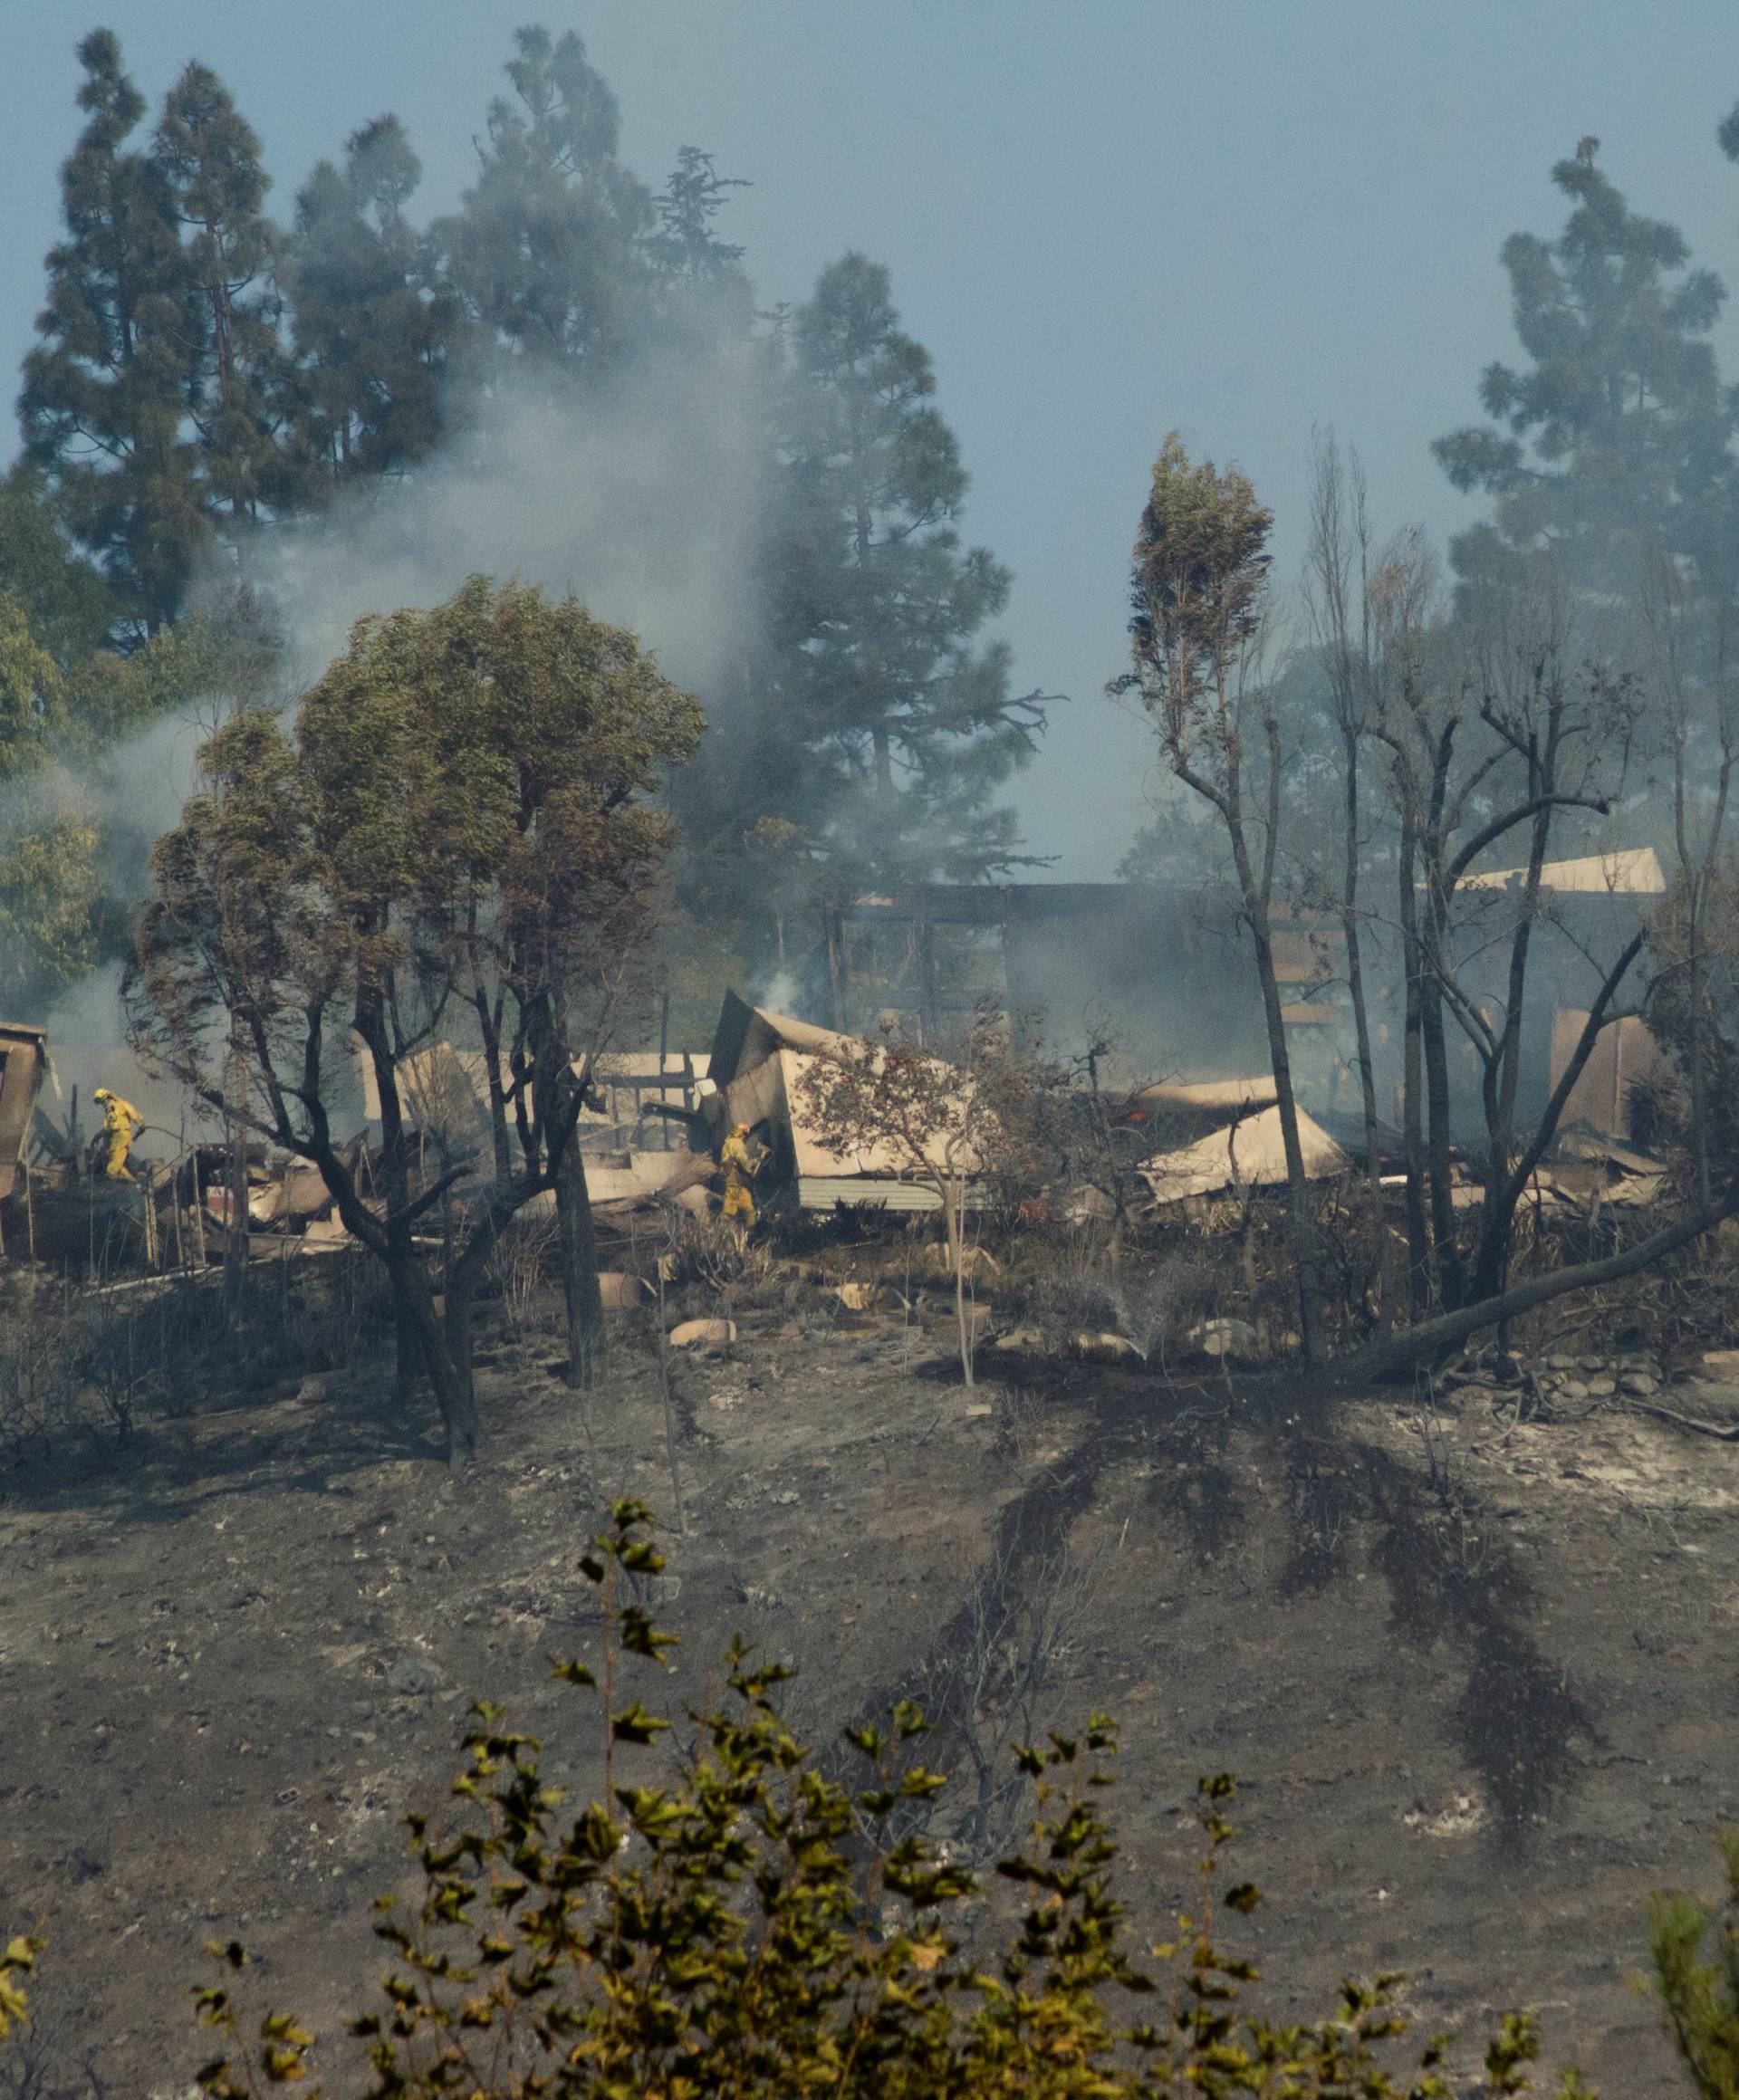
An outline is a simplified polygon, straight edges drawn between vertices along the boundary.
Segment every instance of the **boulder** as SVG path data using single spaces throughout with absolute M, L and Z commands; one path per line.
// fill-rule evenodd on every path
M 1259 1338 L 1254 1327 L 1241 1318 L 1222 1318 L 1208 1320 L 1195 1330 L 1191 1338 L 1193 1344 L 1213 1357 L 1254 1357 L 1260 1351 Z
M 388 1667 L 386 1674 L 389 1690 L 402 1696 L 425 1696 L 434 1689 L 437 1679 L 435 1670 L 423 1659 L 412 1653 L 397 1657 Z
M 598 1279 L 602 1303 L 607 1309 L 631 1309 L 651 1295 L 649 1289 L 641 1277 L 620 1271 L 600 1271 Z
M 1080 1356 L 1092 1361 L 1111 1363 L 1139 1360 L 1140 1353 L 1128 1338 L 1110 1330 L 1078 1334 L 1075 1338 L 1075 1349 Z
M 693 1319 L 682 1322 L 671 1329 L 668 1338 L 672 1347 L 687 1348 L 725 1346 L 737 1340 L 737 1330 L 735 1321 L 716 1318 Z

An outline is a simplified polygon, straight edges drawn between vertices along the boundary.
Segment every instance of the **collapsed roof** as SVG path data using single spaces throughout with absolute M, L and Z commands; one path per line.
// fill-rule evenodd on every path
M 934 1208 L 940 1202 L 934 1191 L 908 1180 L 907 1160 L 889 1146 L 845 1155 L 829 1149 L 802 1107 L 803 1078 L 819 1060 L 862 1055 L 867 1041 L 760 1008 L 727 992 L 712 1048 L 711 1073 L 722 1094 L 725 1118 L 767 1130 L 778 1171 L 794 1179 L 801 1208 L 831 1210 L 841 1203 L 880 1202 L 899 1209 Z M 1189 1127 L 1220 1126 L 1180 1147 L 1156 1152 L 1139 1170 L 1158 1200 L 1168 1202 L 1232 1187 L 1283 1184 L 1286 1170 L 1275 1084 L 1271 1074 L 1150 1085 L 1136 1098 L 1144 1108 L 1163 1110 Z M 1350 1172 L 1350 1157 L 1328 1133 L 1300 1108 L 1297 1120 L 1307 1176 L 1319 1180 Z
M 1541 888 L 1557 894 L 1654 896 L 1664 894 L 1667 885 L 1656 850 L 1652 846 L 1546 862 L 1541 871 Z M 1508 868 L 1463 876 L 1461 888 L 1503 890 L 1524 883 L 1526 868 Z
M 1248 1110 L 1272 1106 L 1277 1101 L 1277 1088 L 1271 1075 L 1193 1082 L 1160 1082 L 1141 1089 L 1139 1099 L 1179 1111 L 1204 1113 Z
M 830 1211 L 841 1203 L 873 1201 L 901 1211 L 937 1208 L 941 1200 L 935 1190 L 906 1178 L 911 1163 L 896 1146 L 878 1144 L 846 1154 L 829 1148 L 803 1103 L 803 1085 L 808 1073 L 824 1059 L 840 1063 L 874 1050 L 866 1039 L 831 1031 L 754 1005 L 727 991 L 715 1036 L 708 1070 L 722 1097 L 725 1121 L 765 1128 L 771 1143 L 775 1171 L 794 1181 L 800 1208 Z M 980 1164 L 968 1147 L 959 1147 L 954 1163 L 947 1161 L 937 1139 L 930 1148 L 931 1164 L 975 1173 Z M 939 1074 L 954 1076 L 946 1060 L 929 1060 Z M 972 1082 L 963 1073 L 956 1078 L 964 1096 Z
M 0 1023 L 0 1201 L 11 1194 L 22 1168 L 34 1107 L 47 1063 L 47 1035 L 44 1028 L 24 1024 Z
M 1273 1104 L 1180 1148 L 1154 1155 L 1139 1170 L 1157 1200 L 1164 1203 L 1231 1189 L 1284 1184 L 1287 1172 L 1280 1108 Z M 1330 1179 L 1350 1171 L 1352 1163 L 1343 1148 L 1302 1108 L 1296 1110 L 1299 1139 L 1307 1179 Z

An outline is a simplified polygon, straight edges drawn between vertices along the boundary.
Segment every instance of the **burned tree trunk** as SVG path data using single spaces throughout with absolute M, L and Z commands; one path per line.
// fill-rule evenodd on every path
M 1385 1344 L 1348 1356 L 1336 1365 L 1342 1379 L 1379 1381 L 1398 1377 L 1444 1357 L 1475 1334 L 1576 1290 L 1597 1288 L 1638 1273 L 1739 1212 L 1739 1183 L 1734 1183 L 1708 1207 L 1698 1206 L 1681 1221 L 1613 1255 L 1535 1277 L 1494 1298 L 1465 1305 L 1411 1328 Z
M 565 1383 L 577 1390 L 595 1386 L 604 1368 L 607 1347 L 594 1225 L 583 1159 L 576 1136 L 564 1146 L 555 1177 L 558 1236 L 568 1342 Z

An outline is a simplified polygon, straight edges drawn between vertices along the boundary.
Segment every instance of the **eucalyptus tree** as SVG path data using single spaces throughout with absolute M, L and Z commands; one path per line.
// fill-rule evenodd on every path
M 690 752 L 702 727 L 697 705 L 665 680 L 633 636 L 526 587 L 475 578 L 442 608 L 368 618 L 303 701 L 293 726 L 259 710 L 235 715 L 202 748 L 200 789 L 152 854 L 153 894 L 139 925 L 126 991 L 140 1045 L 206 1100 L 243 1111 L 254 1129 L 318 1168 L 348 1231 L 385 1266 L 401 1321 L 401 1378 L 419 1365 L 432 1384 L 454 1464 L 470 1456 L 479 1434 L 470 1362 L 471 1308 L 502 1229 L 535 1195 L 556 1191 L 569 1248 L 572 1376 L 589 1381 L 600 1361 L 602 1326 L 577 1125 L 591 1064 L 621 1015 L 657 922 L 658 874 L 673 833 L 654 802 L 665 767 Z M 424 1186 L 413 1171 L 416 1066 L 467 1019 L 485 1077 L 487 1154 L 455 1156 Z M 380 1204 L 368 1201 L 332 1120 L 349 1038 L 361 1045 L 380 1110 Z M 431 1271 L 416 1228 L 452 1191 L 464 1200 L 466 1223 L 443 1280 Z
M 1225 836 L 1242 916 L 1251 939 L 1261 992 L 1287 1171 L 1291 1232 L 1300 1276 L 1300 1337 L 1308 1360 L 1320 1353 L 1314 1240 L 1289 1047 L 1273 950 L 1273 919 L 1287 754 L 1273 681 L 1265 677 L 1263 649 L 1273 516 L 1240 469 L 1191 462 L 1177 433 L 1172 432 L 1155 461 L 1135 542 L 1131 571 L 1131 669 L 1111 683 L 1112 694 L 1134 693 L 1152 717 L 1165 760 L 1178 781 L 1213 811 Z

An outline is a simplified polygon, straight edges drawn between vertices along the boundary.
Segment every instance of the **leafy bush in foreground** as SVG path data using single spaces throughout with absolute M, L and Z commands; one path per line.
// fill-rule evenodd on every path
M 1729 1884 L 1728 1902 L 1717 1906 L 1678 1891 L 1657 1894 L 1649 1920 L 1649 1948 L 1656 1981 L 1670 2034 L 1700 2100 L 1739 2100 L 1739 1828 L 1720 1834 Z
M 1117 1744 L 1107 1718 L 1018 1753 L 1037 1797 L 1028 1843 L 995 1871 L 1026 1894 L 1026 1909 L 994 1956 L 974 1957 L 958 1925 L 975 1883 L 922 1837 L 893 1835 L 908 1806 L 946 1783 L 916 1760 L 925 1719 L 911 1705 L 848 1734 L 863 1764 L 856 1788 L 824 1778 L 790 1732 L 772 1696 L 785 1672 L 732 1647 L 726 1702 L 693 1719 L 696 1734 L 681 1776 L 669 1787 L 631 1783 L 620 1762 L 671 1727 L 618 1686 L 630 1658 L 658 1664 L 674 1642 L 635 1600 L 640 1579 L 662 1568 L 643 1505 L 623 1501 L 581 1564 L 605 1594 L 607 1638 L 600 1670 L 564 1661 L 555 1673 L 598 1694 L 605 1737 L 606 1797 L 562 1819 L 562 1794 L 542 1779 L 537 1741 L 507 1730 L 499 1708 L 478 1704 L 449 1828 L 409 1818 L 426 1884 L 414 1920 L 382 1897 L 376 1931 L 394 1951 L 379 2009 L 349 2022 L 372 2075 L 351 2088 L 375 2100 L 431 2100 L 438 2095 L 797 2100 L 1139 2100 L 1254 2094 L 1278 2100 L 1448 2100 L 1443 2036 L 1413 2041 L 1398 1974 L 1344 1983 L 1332 2008 L 1311 2023 L 1272 2025 L 1243 2001 L 1257 1971 L 1218 1946 L 1219 1913 L 1254 1911 L 1261 1894 L 1249 1882 L 1221 1888 L 1230 1777 L 1201 1782 L 1200 1903 L 1163 1943 L 1137 1950 L 1110 1879 L 1117 1849 L 1098 1803 Z M 1653 1942 L 1671 2029 L 1705 2100 L 1733 2100 L 1739 2046 L 1739 1943 L 1728 1921 L 1720 1961 L 1700 1960 L 1714 1913 L 1687 1899 L 1661 1899 Z M 247 1954 L 234 1942 L 212 1949 L 225 1972 L 198 1999 L 225 2051 L 198 2075 L 211 2100 L 239 2100 L 310 2076 L 312 2037 L 284 2012 L 245 2018 L 232 1992 Z M 1539 2040 L 1528 2016 L 1510 2015 L 1486 2047 L 1484 2090 L 1497 2095 L 1527 2092 Z M 38 1949 L 18 1940 L 0 1958 L 0 2033 L 24 2011 L 20 1982 Z M 1739 1841 L 1729 1851 L 1739 1898 Z

